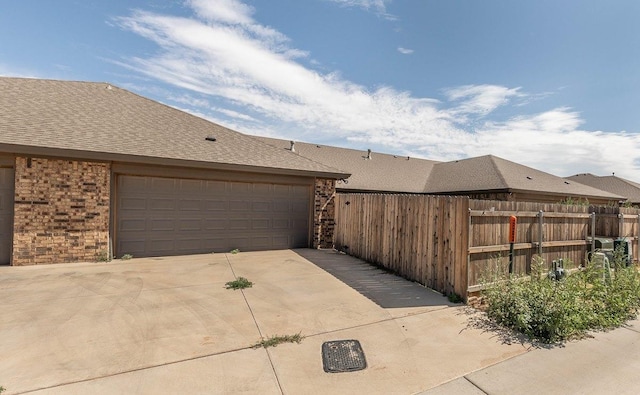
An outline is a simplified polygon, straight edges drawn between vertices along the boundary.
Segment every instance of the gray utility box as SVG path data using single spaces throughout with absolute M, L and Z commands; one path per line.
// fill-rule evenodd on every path
M 632 249 L 632 245 L 630 241 L 623 238 L 619 238 L 615 239 L 607 237 L 596 237 L 594 241 L 595 243 L 595 248 L 596 252 L 601 252 L 605 254 L 611 264 L 615 263 L 614 262 L 614 251 L 621 245 L 623 256 L 627 266 L 631 265 L 633 258 Z

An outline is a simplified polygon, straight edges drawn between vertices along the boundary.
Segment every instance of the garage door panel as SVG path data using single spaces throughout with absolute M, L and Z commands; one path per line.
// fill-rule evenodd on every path
M 176 222 L 171 219 L 153 219 L 147 221 L 148 230 L 153 232 L 172 231 L 176 230 Z
M 267 219 L 261 219 L 263 220 L 257 219 L 253 219 L 251 222 L 251 229 L 254 230 L 265 230 L 270 228 L 270 221 Z
M 250 210 L 251 206 L 251 202 L 249 201 L 241 200 L 243 201 L 237 200 L 232 200 L 230 201 L 229 202 L 229 210 L 234 211 L 239 211 L 246 212 Z
M 178 222 L 178 231 L 201 231 L 203 230 L 202 221 L 199 219 L 180 219 Z
M 270 211 L 271 206 L 271 202 L 267 201 L 255 201 L 257 202 L 252 202 L 252 207 L 251 207 L 253 212 L 268 211 Z
M 202 208 L 203 205 L 201 200 L 189 199 L 182 199 L 177 201 L 178 209 L 181 211 L 202 211 L 203 207 Z
M 180 181 L 179 179 L 165 178 L 153 177 L 145 178 L 151 182 L 147 183 L 149 188 L 153 188 L 156 192 L 161 193 L 171 193 L 176 190 L 176 183 Z
M 216 211 L 224 211 L 228 210 L 228 203 L 227 201 L 217 200 L 207 200 L 204 206 L 204 208 L 207 212 Z
M 266 196 L 271 195 L 271 194 L 273 190 L 273 185 L 269 184 L 253 184 L 253 194 L 255 195 L 262 196 Z
M 154 177 L 123 176 L 118 176 L 116 219 L 116 254 L 130 253 L 135 256 L 151 256 L 196 253 L 227 252 L 235 248 L 246 251 L 303 247 L 308 246 L 310 195 L 310 187 L 256 183 L 248 183 L 196 180 L 166 179 Z
M 11 259 L 12 245 L 13 222 L 14 192 L 14 170 L 9 168 L 0 168 L 0 264 L 9 264 Z
M 272 228 L 278 230 L 289 229 L 291 225 L 289 219 L 275 219 L 274 218 Z
M 140 210 L 144 212 L 147 209 L 146 204 L 147 206 L 147 201 L 148 200 L 143 197 L 129 197 L 123 199 L 123 205 L 124 205 L 130 210 Z
M 249 230 L 250 228 L 251 221 L 248 219 L 233 219 L 229 220 L 229 229 L 232 230 Z
M 209 219 L 204 221 L 203 231 L 210 231 L 223 230 L 228 228 L 228 221 L 224 220 L 217 220 Z
M 249 196 L 252 192 L 252 185 L 254 184 L 244 183 L 236 183 L 231 182 L 227 183 L 226 188 L 228 192 L 234 195 L 240 195 Z
M 142 218 L 143 219 L 126 219 L 120 220 L 118 228 L 122 231 L 131 232 L 146 232 L 146 219 Z

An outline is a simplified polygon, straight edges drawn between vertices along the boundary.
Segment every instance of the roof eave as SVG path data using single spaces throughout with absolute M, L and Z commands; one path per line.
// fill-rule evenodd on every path
M 91 160 L 107 162 L 127 162 L 140 164 L 187 167 L 222 170 L 250 172 L 256 173 L 313 177 L 335 179 L 346 179 L 352 175 L 348 173 L 302 170 L 297 169 L 270 167 L 265 167 L 248 165 L 198 161 L 137 155 L 132 155 L 113 153 L 92 151 L 52 148 L 48 147 L 28 146 L 0 143 L 0 153 L 6 153 L 15 155 L 40 156 L 50 157 L 69 158 L 81 160 Z

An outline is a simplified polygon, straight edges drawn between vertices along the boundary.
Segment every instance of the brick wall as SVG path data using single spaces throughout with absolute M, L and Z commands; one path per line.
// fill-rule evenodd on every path
M 13 265 L 24 265 L 87 261 L 95 261 L 100 253 L 107 254 L 109 246 L 110 165 L 104 163 L 16 157 L 15 173 L 16 181 L 15 190 L 13 254 Z
M 314 235 L 313 248 L 333 248 L 333 241 L 335 222 L 335 180 L 331 179 L 315 179 L 315 186 L 314 223 Z

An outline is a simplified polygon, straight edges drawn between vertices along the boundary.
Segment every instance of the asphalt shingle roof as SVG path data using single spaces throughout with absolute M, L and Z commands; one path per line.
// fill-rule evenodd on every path
M 314 144 L 295 142 L 295 151 L 300 155 L 321 163 L 329 164 L 351 174 L 346 183 L 338 181 L 336 188 L 346 190 L 417 193 L 423 193 L 428 176 L 436 162 L 435 161 L 384 154 L 375 152 L 371 153 L 371 159 L 367 159 L 368 153 L 364 151 Z M 256 137 L 262 141 L 272 145 L 283 151 L 290 152 L 290 141 L 263 137 Z
M 557 176 L 491 155 L 477 157 L 438 164 L 431 173 L 427 186 L 426 192 L 433 193 L 443 193 L 498 190 L 529 191 L 565 196 L 574 196 L 607 198 L 615 200 L 619 200 L 622 196 L 578 183 L 569 181 Z
M 525 191 L 544 194 L 618 200 L 623 198 L 616 194 L 566 180 L 560 177 L 500 158 L 490 155 L 448 162 L 440 162 L 415 158 L 410 158 L 373 152 L 371 159 L 367 159 L 367 151 L 349 149 L 331 146 L 295 142 L 295 152 L 318 162 L 329 164 L 352 174 L 346 184 L 339 181 L 336 187 L 340 190 L 345 190 L 435 194 L 442 193 L 465 193 L 477 191 Z M 290 151 L 290 141 L 286 140 L 262 137 L 257 138 L 278 148 L 283 151 Z
M 83 154 L 92 153 L 92 157 L 108 160 L 124 160 L 139 162 L 175 164 L 179 163 L 201 167 L 219 168 L 280 174 L 296 174 L 346 178 L 347 174 L 329 165 L 317 162 L 293 153 L 285 153 L 259 140 L 106 83 L 64 81 L 0 77 L 0 152 L 28 153 L 36 149 L 71 154 L 81 158 Z M 204 140 L 208 135 L 216 138 L 215 142 Z
M 585 174 L 578 174 L 573 176 L 567 177 L 567 179 L 586 185 L 620 195 L 628 199 L 632 204 L 640 203 L 640 184 L 617 176 L 597 176 L 587 173 Z

